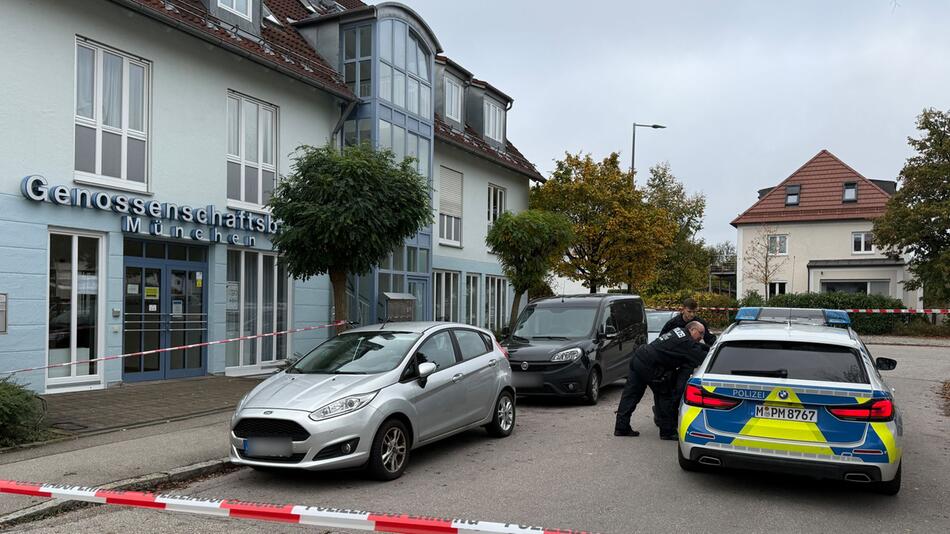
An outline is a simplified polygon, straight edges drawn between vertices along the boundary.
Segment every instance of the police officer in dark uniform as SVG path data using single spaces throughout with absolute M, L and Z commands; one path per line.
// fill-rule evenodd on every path
M 664 334 L 676 327 L 684 328 L 690 321 L 696 321 L 702 324 L 705 330 L 703 340 L 708 346 L 712 346 L 716 340 L 716 336 L 710 332 L 708 324 L 701 318 L 697 316 L 697 302 L 692 298 L 686 298 L 679 313 L 669 320 L 662 328 L 660 334 Z
M 617 412 L 614 435 L 619 436 L 638 436 L 639 432 L 632 429 L 630 425 L 630 418 L 648 386 L 663 401 L 656 403 L 656 416 L 659 421 L 661 439 L 676 439 L 675 427 L 676 415 L 672 403 L 665 400 L 669 394 L 666 374 L 681 367 L 694 368 L 700 364 L 706 356 L 709 347 L 700 343 L 707 329 L 698 321 L 691 321 L 683 328 L 677 327 L 662 335 L 648 345 L 641 345 L 635 352 L 630 364 L 630 370 Z

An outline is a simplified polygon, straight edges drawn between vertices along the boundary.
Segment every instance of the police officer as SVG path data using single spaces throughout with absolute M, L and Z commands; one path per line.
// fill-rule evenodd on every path
M 677 327 L 684 328 L 688 322 L 697 321 L 702 324 L 705 330 L 703 341 L 710 347 L 716 341 L 716 336 L 709 331 L 708 324 L 701 318 L 697 314 L 698 305 L 695 299 L 691 298 L 685 298 L 679 313 L 670 319 L 661 330 L 660 335 L 664 334 Z
M 684 366 L 694 368 L 702 362 L 709 348 L 699 342 L 707 331 L 700 321 L 691 321 L 683 328 L 677 327 L 662 335 L 648 345 L 641 345 L 635 352 L 630 364 L 630 370 L 617 412 L 614 432 L 614 436 L 638 436 L 639 432 L 632 429 L 630 425 L 630 418 L 648 386 L 662 400 L 656 403 L 656 415 L 659 423 L 661 439 L 676 439 L 675 428 L 676 418 L 672 403 L 665 400 L 669 396 L 668 383 L 663 377 L 669 372 Z

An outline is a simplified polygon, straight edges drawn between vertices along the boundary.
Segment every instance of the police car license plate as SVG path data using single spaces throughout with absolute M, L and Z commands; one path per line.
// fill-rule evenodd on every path
M 763 418 L 788 421 L 813 422 L 817 422 L 817 410 L 791 407 L 783 407 L 760 405 L 755 406 L 754 416 L 758 418 Z
M 292 456 L 292 441 L 288 438 L 257 438 L 255 439 L 245 439 L 243 445 L 244 450 L 246 455 L 250 457 L 281 457 L 283 458 Z

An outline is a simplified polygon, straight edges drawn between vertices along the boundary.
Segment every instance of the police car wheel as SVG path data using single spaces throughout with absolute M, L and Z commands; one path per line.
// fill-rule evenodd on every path
M 585 392 L 585 402 L 589 405 L 597 405 L 600 395 L 601 379 L 599 370 L 593 369 L 589 375 Z
M 901 486 L 902 464 L 898 469 L 893 479 L 889 481 L 875 483 L 874 490 L 878 493 L 885 495 L 896 495 L 900 490 Z
M 685 458 L 679 445 L 677 445 L 677 456 L 679 465 L 684 471 L 693 472 L 700 471 L 702 466 L 697 462 Z

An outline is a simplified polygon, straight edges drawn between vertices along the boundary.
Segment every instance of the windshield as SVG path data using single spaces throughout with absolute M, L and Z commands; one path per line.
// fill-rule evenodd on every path
M 333 338 L 318 346 L 288 369 L 287 373 L 324 374 L 372 374 L 385 372 L 396 368 L 402 361 L 411 347 L 419 338 L 421 334 L 401 332 L 361 332 L 349 334 L 345 333 Z
M 847 347 L 823 344 L 779 341 L 738 341 L 722 345 L 712 361 L 707 372 L 717 374 L 744 376 L 751 376 L 865 384 L 869 382 L 857 352 Z
M 672 318 L 672 312 L 648 312 L 647 314 L 648 332 L 660 332 L 665 324 Z
M 589 336 L 596 318 L 597 308 L 591 307 L 562 307 L 529 307 L 523 313 L 513 334 L 514 338 L 535 339 L 570 339 L 585 338 Z

